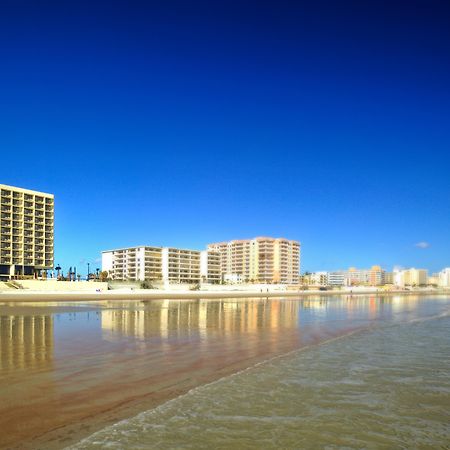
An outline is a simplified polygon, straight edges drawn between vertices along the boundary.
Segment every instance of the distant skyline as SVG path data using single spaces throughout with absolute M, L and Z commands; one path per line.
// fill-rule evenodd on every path
M 393 266 L 428 268 L 432 273 L 450 265 L 450 3 L 441 1 L 381 2 L 144 2 L 115 0 L 108 2 L 3 2 L 0 17 L 1 58 L 0 83 L 0 115 L 1 183 L 55 193 L 55 263 L 86 273 L 86 262 L 96 269 L 102 250 L 146 244 L 204 249 L 207 243 L 265 235 L 299 240 L 302 244 L 302 272 L 379 265 L 391 270 Z

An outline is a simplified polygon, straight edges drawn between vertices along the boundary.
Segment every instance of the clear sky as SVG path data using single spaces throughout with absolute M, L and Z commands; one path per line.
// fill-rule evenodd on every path
M 302 241 L 302 271 L 324 270 L 380 264 L 390 270 L 394 265 L 426 267 L 434 271 L 450 265 L 450 4 L 446 1 L 364 1 L 344 2 L 151 1 L 63 2 L 4 0 L 0 9 L 0 182 L 55 193 L 55 262 L 85 273 L 87 260 L 97 267 L 101 250 L 143 244 L 167 245 L 201 249 L 210 242 L 267 235 L 296 239 Z

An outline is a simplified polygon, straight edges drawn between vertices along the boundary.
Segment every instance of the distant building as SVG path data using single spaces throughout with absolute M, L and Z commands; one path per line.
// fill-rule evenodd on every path
M 0 279 L 6 280 L 17 277 L 32 277 L 40 275 L 47 270 L 53 269 L 54 263 L 54 195 L 36 191 L 0 184 L 1 223 L 0 232 Z
M 394 284 L 394 273 L 392 272 L 384 272 L 384 283 L 382 284 Z
M 444 268 L 438 275 L 438 285 L 441 287 L 450 287 L 450 268 Z
M 328 272 L 328 277 L 327 275 L 328 280 L 328 284 L 332 286 L 342 286 L 346 285 L 347 275 L 347 271 L 331 271 L 333 272 Z
M 232 283 L 249 282 L 276 283 L 291 284 L 298 283 L 300 267 L 300 242 L 281 238 L 258 237 L 253 239 L 243 240 L 233 240 L 228 242 L 214 243 L 208 245 L 208 249 L 219 253 L 221 262 L 221 273 L 223 281 Z
M 304 274 L 301 278 L 301 283 L 305 285 L 314 286 L 327 286 L 328 284 L 328 272 L 322 271 L 320 272 L 316 272 Z
M 427 281 L 427 285 L 434 286 L 440 285 L 439 284 L 439 273 L 435 273 L 429 276 L 428 275 Z
M 417 286 L 426 285 L 428 280 L 428 271 L 424 269 L 419 269 L 412 268 L 401 270 L 394 272 L 394 284 L 401 287 L 408 286 Z
M 390 278 L 386 276 L 386 271 L 379 266 L 375 265 L 368 269 L 359 269 L 352 267 L 347 270 L 343 270 L 331 272 L 328 272 L 328 284 L 336 286 L 378 286 L 388 283 L 385 280 Z

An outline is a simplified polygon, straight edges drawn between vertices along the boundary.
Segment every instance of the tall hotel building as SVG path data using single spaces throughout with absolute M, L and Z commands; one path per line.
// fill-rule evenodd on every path
M 208 244 L 208 251 L 218 252 L 220 256 L 222 277 L 223 281 L 233 283 L 251 282 L 274 283 L 291 284 L 298 283 L 300 270 L 300 242 L 281 238 L 258 237 L 250 240 L 234 240 L 227 242 Z
M 52 269 L 54 264 L 54 196 L 51 194 L 15 187 L 0 184 L 1 225 L 0 230 L 0 279 L 10 279 L 16 277 L 30 277 L 38 275 L 44 270 Z

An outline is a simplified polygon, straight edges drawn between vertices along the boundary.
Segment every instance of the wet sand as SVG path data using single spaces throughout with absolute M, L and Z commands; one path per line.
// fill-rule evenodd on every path
M 358 299 L 326 298 L 319 297 L 298 301 L 290 299 L 202 301 L 197 300 L 112 303 L 80 303 L 76 305 L 0 305 L 1 357 L 0 386 L 0 448 L 62 448 L 107 425 L 153 407 L 199 386 L 278 355 L 372 326 L 386 314 L 392 315 L 393 298 L 362 297 Z M 400 297 L 395 300 L 399 313 L 407 313 L 417 297 Z

